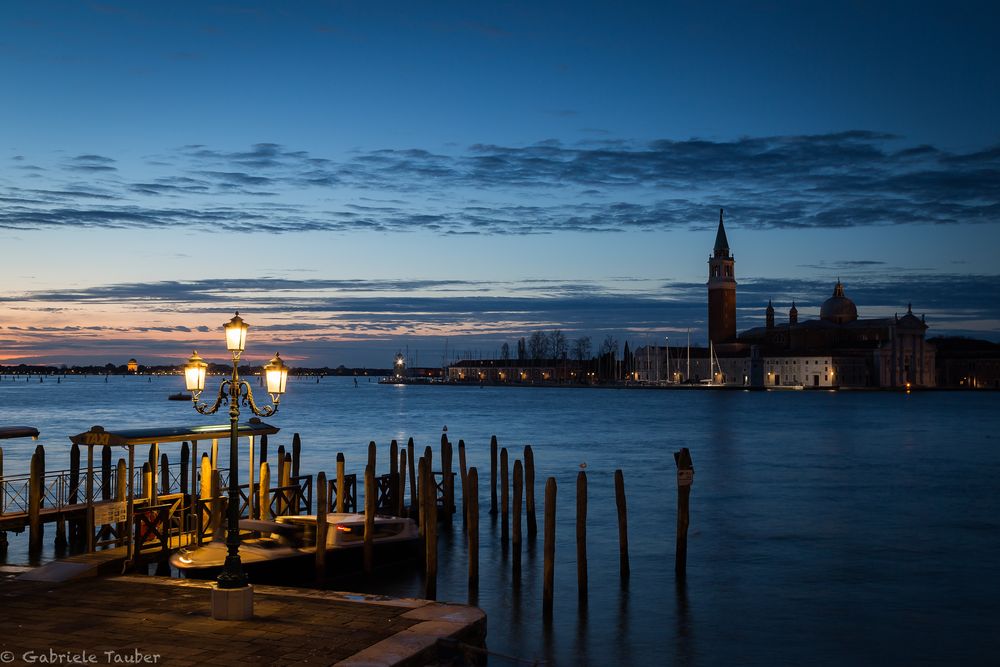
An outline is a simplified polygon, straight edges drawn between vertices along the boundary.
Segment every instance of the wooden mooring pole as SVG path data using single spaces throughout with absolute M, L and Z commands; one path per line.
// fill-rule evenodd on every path
M 369 463 L 365 469 L 364 480 L 365 502 L 365 522 L 363 552 L 364 566 L 365 573 L 371 575 L 374 569 L 374 536 L 376 505 L 376 492 L 374 463 Z M 370 451 L 369 460 L 373 461 L 373 456 Z
M 410 515 L 415 517 L 418 510 L 418 486 L 415 471 L 416 467 L 415 450 L 413 438 L 409 437 L 406 448 L 410 486 Z
M 678 452 L 673 453 L 677 469 L 678 501 L 677 510 L 677 523 L 675 569 L 676 576 L 683 579 L 686 574 L 687 552 L 687 537 L 689 522 L 689 498 L 694 475 L 693 463 L 688 448 L 683 448 Z
M 42 464 L 40 455 L 37 451 L 31 456 L 28 495 L 29 539 L 29 558 L 34 559 L 41 554 L 43 536 L 42 531 L 42 525 L 40 513 L 43 493 L 43 477 L 44 473 L 41 468 Z
M 301 439 L 299 433 L 294 433 L 292 443 L 291 475 L 293 477 L 298 477 L 300 474 L 301 448 Z
M 462 514 L 463 522 L 467 522 L 468 518 L 468 476 L 465 445 L 464 440 L 460 439 L 458 444 L 459 456 L 459 468 L 462 498 Z
M 404 516 L 405 504 L 406 484 L 407 452 L 405 448 L 400 448 L 399 453 L 399 467 L 397 495 L 397 516 Z
M 616 469 L 614 476 L 615 492 L 617 511 L 619 535 L 620 576 L 622 580 L 628 579 L 630 575 L 630 568 L 628 548 L 628 530 L 626 500 L 624 486 L 623 474 L 621 469 Z
M 345 485 L 345 459 L 344 454 L 338 452 L 336 456 L 336 501 L 335 508 L 337 513 L 344 513 L 344 504 L 346 492 Z
M 543 618 L 547 621 L 551 621 L 552 617 L 554 590 L 554 574 L 556 501 L 557 487 L 555 478 L 549 477 L 546 482 L 544 504 L 544 541 L 543 552 L 544 556 L 543 571 Z
M 478 474 L 476 466 L 468 470 L 468 490 L 469 494 L 467 526 L 468 536 L 468 556 L 469 564 L 468 581 L 470 604 L 478 595 L 479 571 L 479 514 L 478 491 Z
M 396 440 L 392 439 L 390 445 L 390 451 L 389 460 L 390 464 L 388 496 L 389 506 L 389 512 L 394 516 L 400 516 L 399 479 L 398 454 L 398 444 Z
M 523 467 L 520 460 L 514 460 L 513 471 L 512 534 L 513 562 L 512 569 L 515 587 L 520 586 L 521 564 L 521 547 L 522 539 L 521 516 L 523 481 Z
M 587 504 L 587 477 L 585 471 L 580 470 L 577 477 L 576 513 L 577 570 L 578 580 L 578 595 L 580 603 L 585 605 L 588 597 L 588 578 L 586 532 Z
M 453 460 L 453 453 L 452 446 L 444 432 L 441 437 L 442 461 L 443 499 L 442 507 L 445 518 L 451 521 L 455 510 L 454 497 L 455 497 L 454 478 L 452 474 Z
M 497 457 L 498 449 L 497 440 L 495 435 L 491 436 L 490 451 L 490 484 L 491 488 L 490 499 L 490 515 L 497 515 Z
M 535 503 L 535 472 L 532 447 L 527 444 L 524 448 L 525 499 L 525 504 L 527 524 L 527 534 L 530 539 L 534 539 L 537 534 L 536 514 Z
M 260 463 L 259 485 L 259 511 L 261 519 L 267 521 L 272 519 L 270 504 L 270 467 L 268 462 L 264 461 Z
M 424 498 L 426 526 L 425 537 L 425 599 L 436 600 L 437 566 L 437 491 L 432 472 L 429 459 L 428 458 L 427 475 L 429 482 L 426 486 L 426 494 Z
M 505 447 L 500 450 L 501 515 L 501 541 L 505 547 L 509 539 L 509 489 L 508 466 L 508 453 Z
M 327 510 L 329 505 L 327 496 L 328 488 L 325 472 L 319 472 L 316 476 L 315 490 L 316 502 L 316 542 L 315 561 L 316 581 L 321 582 L 325 579 L 326 565 L 326 549 L 328 525 L 327 520 Z

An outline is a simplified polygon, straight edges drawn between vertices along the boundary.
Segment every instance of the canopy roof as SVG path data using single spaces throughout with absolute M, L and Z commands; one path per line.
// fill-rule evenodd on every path
M 101 426 L 94 426 L 88 431 L 69 437 L 73 443 L 86 446 L 101 446 L 105 445 L 124 446 L 157 443 L 203 440 L 229 437 L 230 433 L 230 424 L 140 428 L 109 431 Z M 254 418 L 238 425 L 238 436 L 242 437 L 276 434 L 280 429 Z
M 26 426 L 11 426 L 7 427 L 0 427 L 0 439 L 5 439 L 27 437 L 37 438 L 39 436 L 39 432 L 37 428 Z

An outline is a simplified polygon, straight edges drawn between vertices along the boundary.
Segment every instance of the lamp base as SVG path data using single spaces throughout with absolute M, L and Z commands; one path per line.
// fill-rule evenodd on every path
M 248 620 L 253 618 L 253 587 L 249 585 L 243 587 L 229 589 L 219 588 L 217 584 L 213 584 L 211 591 L 211 613 L 214 620 Z

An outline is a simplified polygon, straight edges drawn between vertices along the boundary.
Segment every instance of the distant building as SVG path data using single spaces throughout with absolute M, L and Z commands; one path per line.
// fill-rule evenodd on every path
M 138 363 L 136 359 L 133 358 L 128 360 L 127 365 L 127 372 L 134 373 L 138 372 Z
M 1000 344 L 988 341 L 954 337 L 943 337 L 930 340 L 937 352 L 936 365 L 938 387 L 976 389 L 1000 389 Z
M 393 377 L 399 379 L 407 377 L 406 362 L 405 357 L 402 352 L 398 352 L 395 356 L 393 366 Z

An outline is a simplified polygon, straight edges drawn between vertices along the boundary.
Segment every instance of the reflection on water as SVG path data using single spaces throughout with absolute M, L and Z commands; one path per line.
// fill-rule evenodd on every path
M 557 665 L 988 664 L 1000 651 L 1000 597 L 1000 498 L 994 483 L 1000 464 L 1000 394 L 815 392 L 752 393 L 696 391 L 642 391 L 386 386 L 325 377 L 322 381 L 293 379 L 278 415 L 268 420 L 283 429 L 270 446 L 289 445 L 293 431 L 303 435 L 303 470 L 331 472 L 338 450 L 346 455 L 348 472 L 361 471 L 370 439 L 379 443 L 379 471 L 387 469 L 388 440 L 415 437 L 418 452 L 430 444 L 437 450 L 442 425 L 467 444 L 468 464 L 480 472 L 480 586 L 469 594 L 466 541 L 460 513 L 440 530 L 438 599 L 480 604 L 488 614 L 488 646 L 493 652 Z M 100 424 L 111 428 L 212 423 L 182 403 L 165 400 L 180 387 L 180 379 L 70 378 L 60 383 L 0 383 L 0 397 L 13 421 L 40 427 L 50 469 L 66 466 L 69 435 Z M 555 476 L 560 490 L 557 517 L 554 608 L 551 624 L 542 622 L 542 535 L 523 538 L 519 578 L 511 545 L 501 548 L 499 517 L 489 515 L 489 436 L 495 433 L 514 459 L 528 443 L 534 450 L 539 523 L 545 479 Z M 688 446 L 697 472 L 692 490 L 686 583 L 678 586 L 673 571 L 676 500 L 674 452 Z M 587 461 L 589 593 L 586 609 L 579 604 L 576 587 L 574 489 L 580 461 Z M 420 566 L 379 571 L 374 578 L 346 577 L 328 583 L 333 588 L 412 596 L 423 594 Z M 613 472 L 622 468 L 628 501 L 631 580 L 620 581 Z M 24 472 L 35 443 L 3 442 L 6 472 Z M 8 563 L 26 563 L 26 536 L 11 535 Z M 48 527 L 43 558 L 52 558 L 53 527 Z M 490 664 L 516 664 L 496 656 Z

